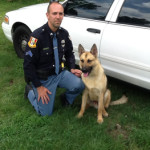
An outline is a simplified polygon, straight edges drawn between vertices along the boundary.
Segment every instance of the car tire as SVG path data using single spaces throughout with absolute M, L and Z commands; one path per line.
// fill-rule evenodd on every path
M 29 39 L 31 32 L 29 28 L 23 25 L 22 25 L 18 27 L 17 27 L 15 31 L 14 30 L 13 39 L 13 44 L 18 57 L 21 58 L 23 58 L 24 57 L 25 49 L 26 46 L 28 41 L 29 41 Z

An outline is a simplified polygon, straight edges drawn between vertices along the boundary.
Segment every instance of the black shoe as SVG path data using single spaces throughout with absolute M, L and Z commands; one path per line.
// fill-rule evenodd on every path
M 28 95 L 29 91 L 33 89 L 31 85 L 29 84 L 28 83 L 25 87 L 25 89 L 24 98 L 27 99 L 28 97 Z
M 71 105 L 66 98 L 65 94 L 64 93 L 60 95 L 60 97 L 61 103 L 63 107 L 68 106 L 70 106 Z

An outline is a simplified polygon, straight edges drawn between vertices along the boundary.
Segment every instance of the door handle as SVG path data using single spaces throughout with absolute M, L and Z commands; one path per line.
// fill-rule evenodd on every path
M 88 33 L 89 32 L 96 33 L 100 34 L 101 31 L 98 29 L 91 28 L 87 28 Z

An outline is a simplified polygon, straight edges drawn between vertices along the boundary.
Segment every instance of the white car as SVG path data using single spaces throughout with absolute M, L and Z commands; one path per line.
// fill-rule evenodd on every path
M 149 0 L 104 0 L 65 0 L 63 4 L 65 8 L 65 16 L 61 26 L 68 30 L 72 39 L 73 45 L 77 63 L 79 59 L 77 49 L 79 44 L 82 44 L 86 50 L 90 50 L 91 46 L 95 43 L 98 48 L 98 56 L 101 63 L 107 75 L 111 76 L 147 89 L 150 89 L 150 4 Z M 26 7 L 6 13 L 5 20 L 2 24 L 2 26 L 4 33 L 9 40 L 13 42 L 16 52 L 19 57 L 23 57 L 25 47 L 27 43 L 30 33 L 37 28 L 41 26 L 47 22 L 46 14 L 48 3 L 39 4 Z

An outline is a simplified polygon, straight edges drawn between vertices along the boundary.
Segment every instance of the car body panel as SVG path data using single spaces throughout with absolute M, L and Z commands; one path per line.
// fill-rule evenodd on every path
M 8 25 L 7 24 L 3 22 L 2 25 L 2 29 L 4 32 L 4 34 L 9 41 L 13 42 L 12 38 L 11 29 L 12 31 L 12 26 Z
M 64 29 L 67 25 L 67 31 L 68 29 L 70 36 L 71 34 L 72 43 L 73 41 L 73 46 L 77 62 L 78 62 L 79 58 L 78 51 L 78 45 L 80 44 L 84 45 L 85 50 L 89 51 L 91 47 L 93 44 L 94 42 L 97 46 L 98 50 L 98 54 L 100 57 L 100 43 L 104 28 L 105 28 L 106 24 L 106 22 L 102 21 L 94 21 L 89 19 L 90 20 L 83 19 L 72 17 L 65 17 L 63 22 L 62 23 L 62 27 L 64 27 Z M 96 33 L 88 32 L 87 29 L 89 28 L 96 29 L 100 31 L 100 33 Z M 76 28 L 77 30 L 77 31 L 75 30 Z M 73 21 L 73 25 L 72 23 Z M 82 27 L 81 25 L 82 23 Z M 87 40 L 88 39 L 90 40 Z
M 148 56 L 150 56 L 150 46 L 149 42 L 150 36 L 150 29 L 146 28 L 129 26 L 125 25 L 112 24 L 108 24 L 106 28 L 105 33 L 103 36 L 101 44 L 101 62 L 108 74 L 115 77 L 118 72 L 119 74 L 120 75 L 116 78 L 122 79 L 122 76 L 125 76 L 125 81 L 129 82 L 129 79 L 131 79 L 130 82 L 141 86 L 147 83 L 147 87 L 150 88 L 150 60 Z M 114 72 L 114 75 L 112 75 L 112 72 Z M 111 51 L 110 49 L 111 46 Z
M 14 25 L 15 27 L 15 24 L 23 24 L 27 26 L 32 31 L 33 31 L 37 28 L 44 24 L 47 21 L 46 14 L 48 3 L 45 3 L 41 4 L 33 5 L 25 7 L 12 11 L 6 13 L 6 17 L 7 16 L 12 19 L 9 20 L 9 24 L 6 24 L 4 21 L 2 24 L 2 28 L 6 37 L 12 42 L 13 42 L 12 38 L 13 36 L 13 32 L 12 30 Z M 40 19 L 39 17 L 40 15 Z

